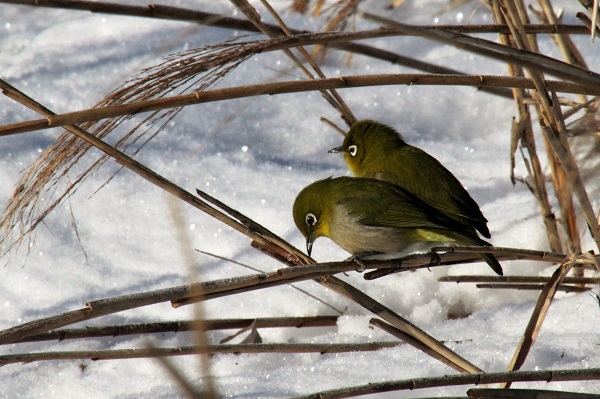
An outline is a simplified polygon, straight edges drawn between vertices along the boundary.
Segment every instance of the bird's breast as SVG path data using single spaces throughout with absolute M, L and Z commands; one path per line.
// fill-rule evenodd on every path
M 368 226 L 361 223 L 342 206 L 338 205 L 334 211 L 330 228 L 330 238 L 339 246 L 353 255 L 367 252 L 396 253 L 401 252 L 412 245 L 412 232 L 408 229 L 401 229 L 377 226 Z

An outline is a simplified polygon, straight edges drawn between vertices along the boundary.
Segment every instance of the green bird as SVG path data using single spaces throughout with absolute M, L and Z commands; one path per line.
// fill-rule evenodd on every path
M 296 226 L 306 239 L 307 253 L 311 254 L 313 243 L 319 237 L 328 237 L 358 260 L 382 254 L 392 257 L 416 251 L 428 251 L 435 246 L 453 244 L 460 245 L 489 246 L 490 244 L 480 238 L 473 229 L 469 229 L 444 214 L 401 187 L 379 180 L 367 178 L 339 177 L 316 181 L 305 188 L 298 194 L 293 207 L 293 215 Z M 496 258 L 489 254 L 480 254 L 496 273 L 502 275 L 502 269 Z
M 468 229 L 477 230 L 486 238 L 491 237 L 485 218 L 476 203 L 455 176 L 436 159 L 424 151 L 406 143 L 400 134 L 393 128 L 373 120 L 362 120 L 355 123 L 346 135 L 342 146 L 331 149 L 330 153 L 342 153 L 351 172 L 358 177 L 367 177 L 386 181 L 402 187 L 454 220 L 462 224 Z

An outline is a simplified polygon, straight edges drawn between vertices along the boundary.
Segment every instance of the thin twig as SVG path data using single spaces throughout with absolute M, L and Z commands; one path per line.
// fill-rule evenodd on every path
M 196 320 L 184 321 L 162 322 L 105 326 L 88 326 L 81 328 L 62 329 L 49 331 L 40 334 L 32 335 L 14 342 L 16 343 L 55 340 L 61 341 L 72 339 L 93 338 L 110 336 L 115 337 L 138 334 L 161 333 L 169 332 L 174 333 L 193 331 L 196 327 Z M 206 331 L 247 328 L 254 322 L 257 328 L 296 328 L 319 327 L 331 327 L 337 324 L 338 316 L 310 316 L 308 317 L 290 317 L 246 319 L 212 319 L 203 320 L 203 327 Z
M 223 353 L 231 354 L 250 353 L 318 353 L 323 354 L 362 351 L 374 351 L 397 346 L 403 344 L 402 342 L 368 342 L 368 343 L 338 344 L 306 344 L 302 343 L 270 344 L 232 344 L 200 346 L 185 346 L 169 348 L 133 349 L 113 350 L 81 351 L 50 352 L 30 353 L 7 355 L 0 355 L 0 366 L 17 363 L 27 363 L 38 361 L 76 359 L 106 360 L 115 359 L 150 358 L 168 356 L 196 355 L 202 353 L 214 354 Z
M 538 283 L 547 284 L 551 277 L 531 276 L 483 276 L 461 275 L 457 276 L 443 276 L 438 278 L 438 281 L 443 282 L 470 283 Z M 600 277 L 565 277 L 562 282 L 562 284 L 583 284 L 587 285 L 596 284 L 600 284 Z
M 336 307 L 304 289 L 300 288 L 293 284 L 290 284 L 290 287 L 296 290 L 320 303 L 329 308 L 340 315 L 343 314 L 343 310 L 336 308 Z M 238 265 L 253 271 L 261 273 L 265 273 L 264 270 L 259 269 L 226 257 L 221 256 L 216 254 L 201 250 L 195 249 L 197 252 L 219 259 Z
M 493 388 L 472 388 L 467 391 L 469 398 L 519 399 L 600 399 L 600 395 L 588 393 L 572 392 L 551 390 L 529 389 L 519 389 L 513 388 L 509 390 Z
M 476 284 L 476 287 L 482 289 L 503 289 L 520 290 L 524 290 L 543 291 L 546 285 L 542 284 Z M 586 292 L 591 290 L 591 288 L 576 286 L 562 284 L 556 287 L 556 291 L 561 291 L 569 293 L 573 292 L 578 293 Z
M 563 370 L 523 371 L 492 373 L 449 375 L 440 377 L 418 378 L 402 380 L 395 380 L 380 382 L 373 382 L 363 385 L 330 390 L 296 397 L 293 399 L 332 399 L 345 398 L 377 393 L 404 390 L 408 390 L 461 385 L 477 385 L 497 383 L 508 381 L 515 382 L 546 381 L 546 382 L 596 380 L 600 380 L 600 368 L 593 369 Z

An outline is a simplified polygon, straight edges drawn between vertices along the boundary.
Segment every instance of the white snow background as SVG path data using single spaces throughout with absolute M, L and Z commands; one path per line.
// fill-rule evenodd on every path
M 83 307 L 87 301 L 189 283 L 188 271 L 169 206 L 170 196 L 130 171 L 122 170 L 108 185 L 94 193 L 119 168 L 110 160 L 66 202 L 49 215 L 36 232 L 36 240 L 27 259 L 23 250 L 4 260 L 7 265 L 0 269 L 0 329 Z M 291 209 L 296 193 L 316 179 L 349 174 L 341 156 L 326 152 L 341 143 L 342 137 L 318 119 L 323 116 L 342 124 L 334 110 L 315 92 L 249 98 L 189 106 L 134 158 L 192 193 L 197 186 L 305 250 L 304 240 L 293 224 Z M 1 4 L 0 9 L 0 77 L 59 114 L 90 107 L 142 68 L 159 63 L 163 55 L 225 41 L 233 31 L 180 22 Z M 389 86 L 339 90 L 359 119 L 377 119 L 400 130 L 407 141 L 428 151 L 450 169 L 467 188 L 489 220 L 493 245 L 548 250 L 545 232 L 535 199 L 521 183 L 513 187 L 509 178 L 510 122 L 516 111 L 513 101 L 466 87 Z M 389 276 L 375 281 L 365 281 L 359 272 L 340 276 L 433 335 L 485 371 L 505 371 L 533 309 L 538 292 L 478 289 L 472 284 L 439 283 L 436 278 L 448 274 L 493 274 L 485 262 Z M 389 380 L 457 374 L 451 369 L 410 346 L 406 345 L 372 352 L 333 354 L 228 354 L 211 357 L 211 372 L 222 397 L 281 398 L 339 387 Z M 0 397 L 91 398 L 176 398 L 184 395 L 159 362 L 151 359 L 124 360 L 68 360 L 6 365 L 0 368 Z M 523 370 L 600 367 L 600 309 L 592 294 L 558 294 Z M 336 328 L 261 329 L 264 343 L 312 342 L 335 343 L 394 340 L 389 334 L 368 327 L 370 312 L 310 281 L 294 284 L 344 312 Z M 335 315 L 333 309 L 287 285 L 208 301 L 204 304 L 207 318 L 221 318 Z M 268 271 L 282 267 L 250 246 L 249 239 L 184 203 L 178 205 L 193 247 Z M 370 44 L 468 73 L 506 74 L 505 64 L 415 37 L 369 40 Z M 4 208 L 24 169 L 62 132 L 58 128 L 0 138 L 0 203 Z M 367 1 L 360 6 L 409 23 L 493 23 L 490 13 L 476 1 L 444 13 L 448 1 L 410 1 L 393 12 L 383 8 L 390 2 Z M 272 52 L 251 58 L 220 83 L 219 87 L 304 78 L 281 52 Z M 71 341 L 4 345 L 0 354 L 55 350 L 144 348 L 147 338 L 125 336 Z M 173 308 L 166 302 L 96 319 L 80 325 L 101 325 L 193 319 L 192 307 Z M 380 73 L 419 72 L 354 54 L 350 65 L 342 52 L 330 51 L 323 69 L 327 76 Z M 194 279 L 205 281 L 253 273 L 239 265 L 195 252 Z M 0 125 L 41 118 L 4 96 L 0 96 Z M 555 267 L 540 262 L 502 262 L 506 275 L 550 275 Z M 599 382 L 539 382 L 512 386 L 600 393 Z M 178 6 L 242 17 L 228 1 L 164 1 Z M 324 21 L 288 13 L 288 1 L 271 1 L 291 27 L 318 30 Z M 465 395 L 467 386 L 381 394 L 376 397 L 409 397 Z M 327 239 L 317 240 L 313 255 L 319 261 L 344 260 L 348 255 Z M 170 358 L 196 386 L 204 383 L 195 355 Z M 161 333 L 148 338 L 154 345 L 163 347 L 193 344 L 193 336 L 185 333 Z M 593 71 L 600 65 L 599 43 L 592 44 L 586 35 L 573 37 Z M 576 23 L 578 1 L 552 2 L 565 8 L 564 23 Z M 561 59 L 559 51 L 547 35 L 539 37 L 545 54 Z M 234 331 L 209 332 L 210 341 L 216 343 Z M 582 225 L 585 250 L 593 249 L 593 242 Z M 371 29 L 378 25 L 357 19 L 357 29 Z M 86 258 L 72 227 L 71 211 L 76 223 Z M 447 319 L 448 313 L 469 315 L 458 319 Z M 518 161 L 517 175 L 525 175 L 523 163 Z

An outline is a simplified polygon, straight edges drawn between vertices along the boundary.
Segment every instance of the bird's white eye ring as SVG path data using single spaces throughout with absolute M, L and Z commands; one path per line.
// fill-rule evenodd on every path
M 355 156 L 357 153 L 357 147 L 356 145 L 352 145 L 348 147 L 348 152 L 351 156 Z
M 308 213 L 305 218 L 305 221 L 308 226 L 313 226 L 317 223 L 317 219 L 315 215 L 311 213 Z

